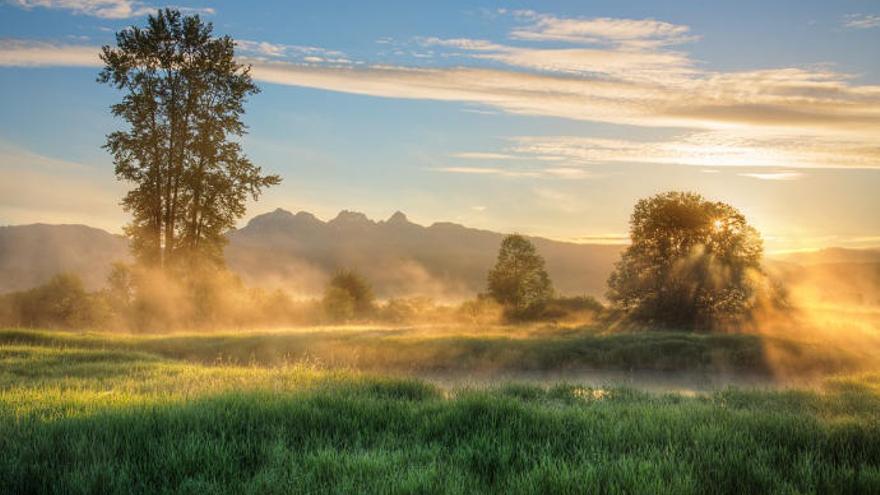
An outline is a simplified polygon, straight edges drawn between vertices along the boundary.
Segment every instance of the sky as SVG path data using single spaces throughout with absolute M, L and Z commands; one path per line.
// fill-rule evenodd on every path
M 247 102 L 245 153 L 266 171 L 280 174 L 284 181 L 250 206 L 246 218 L 274 209 L 307 210 L 326 220 L 347 208 L 381 220 L 400 210 L 421 225 L 445 220 L 502 232 L 516 232 L 578 242 L 625 243 L 632 206 L 637 200 L 666 190 L 687 190 L 737 206 L 762 233 L 768 252 L 836 247 L 880 247 L 880 2 L 872 0 L 835 1 L 643 2 L 595 1 L 487 2 L 453 0 L 441 2 L 225 2 L 208 0 L 171 5 L 212 22 L 216 33 L 237 39 L 237 57 L 253 66 L 253 76 L 262 91 Z M 108 110 L 121 94 L 96 82 L 99 46 L 113 43 L 115 31 L 145 23 L 147 15 L 168 4 L 130 0 L 0 0 L 0 224 L 83 223 L 119 233 L 127 220 L 118 205 L 128 185 L 114 180 L 112 158 L 101 147 L 107 134 L 123 126 Z

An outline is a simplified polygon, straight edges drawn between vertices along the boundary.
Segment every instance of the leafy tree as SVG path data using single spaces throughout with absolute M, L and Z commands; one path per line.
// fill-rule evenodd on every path
M 683 192 L 668 192 L 638 201 L 630 221 L 631 244 L 625 251 L 609 279 L 608 297 L 614 307 L 636 321 L 666 327 L 688 329 L 715 329 L 747 318 L 760 302 L 764 289 L 770 285 L 760 265 L 763 250 L 761 237 L 738 210 L 724 203 L 708 201 L 698 194 Z
M 247 97 L 259 91 L 250 78 L 250 68 L 237 63 L 234 57 L 234 42 L 229 36 L 213 37 L 211 24 L 203 22 L 197 15 L 183 17 L 178 10 L 166 9 L 148 17 L 146 28 L 132 27 L 116 33 L 116 47 L 104 46 L 100 56 L 105 65 L 98 78 L 99 82 L 111 85 L 124 93 L 122 100 L 111 107 L 112 114 L 127 122 L 127 129 L 109 134 L 105 146 L 113 156 L 117 178 L 134 184 L 121 203 L 133 217 L 126 229 L 137 259 L 147 265 L 170 267 L 181 261 L 222 263 L 223 234 L 245 213 L 245 203 L 249 197 L 257 199 L 262 189 L 281 182 L 277 175 L 266 175 L 245 157 L 237 139 L 247 131 L 241 119 Z
M 496 264 L 488 275 L 488 292 L 499 303 L 505 306 L 508 317 L 520 319 L 536 317 L 540 314 L 553 295 L 552 283 L 545 269 L 543 258 L 538 254 L 533 244 L 521 235 L 515 234 L 506 237 L 502 242 Z
M 375 299 L 371 288 L 364 278 L 354 271 L 341 270 L 331 280 L 325 292 L 322 303 L 328 316 L 337 321 L 342 321 L 365 317 L 371 315 L 375 308 Z
M 56 275 L 45 284 L 29 290 L 12 294 L 14 301 L 14 308 L 16 323 L 28 327 L 84 328 L 101 324 L 108 313 L 101 300 L 86 291 L 80 278 L 74 274 L 63 273 Z

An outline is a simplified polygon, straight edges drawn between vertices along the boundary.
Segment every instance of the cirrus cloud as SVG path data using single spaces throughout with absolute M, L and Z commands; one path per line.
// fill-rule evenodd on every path
M 10 4 L 26 9 L 40 8 L 69 11 L 76 15 L 84 15 L 107 19 L 122 19 L 146 15 L 154 13 L 158 8 L 136 0 L 10 0 Z M 196 8 L 173 6 L 167 6 L 188 13 L 208 15 L 216 13 L 213 8 Z

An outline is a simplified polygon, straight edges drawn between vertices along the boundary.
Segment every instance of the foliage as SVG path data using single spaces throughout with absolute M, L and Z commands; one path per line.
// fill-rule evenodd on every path
M 356 272 L 349 270 L 343 270 L 336 273 L 329 283 L 325 292 L 322 303 L 328 317 L 335 321 L 350 321 L 356 319 L 362 319 L 373 315 L 375 308 L 375 299 L 371 287 L 363 277 Z
M 761 266 L 762 241 L 758 233 L 738 210 L 722 202 L 712 202 L 695 193 L 668 192 L 638 201 L 634 209 L 630 224 L 631 245 L 626 249 L 609 279 L 608 297 L 614 308 L 624 313 L 633 320 L 659 327 L 687 329 L 717 329 L 744 322 L 762 302 L 762 297 L 773 289 Z
M 74 274 L 61 273 L 55 276 L 45 284 L 29 290 L 4 295 L 0 304 L 5 308 L 1 313 L 7 324 L 33 328 L 38 327 L 81 329 L 103 325 L 109 316 L 110 310 L 99 296 L 86 291 L 81 280 Z
M 97 80 L 124 92 L 122 100 L 111 107 L 113 115 L 124 120 L 129 128 L 109 134 L 105 147 L 113 154 L 117 179 L 135 183 L 123 200 L 123 206 L 133 217 L 126 229 L 137 259 L 149 266 L 188 268 L 194 263 L 221 264 L 226 231 L 244 214 L 248 198 L 256 199 L 263 188 L 280 183 L 279 176 L 265 175 L 243 155 L 238 139 L 247 130 L 241 120 L 245 98 L 259 91 L 250 78 L 250 69 L 235 61 L 233 40 L 227 36 L 212 37 L 212 24 L 203 22 L 198 15 L 184 16 L 177 10 L 164 9 L 148 17 L 147 26 L 129 28 L 116 33 L 116 47 L 104 46 L 100 56 L 105 65 Z
M 507 316 L 516 319 L 526 319 L 538 317 L 553 294 L 552 285 L 544 266 L 544 260 L 537 252 L 533 244 L 521 235 L 515 234 L 506 237 L 502 242 L 495 265 L 488 275 L 488 292 L 499 303 L 505 306 Z

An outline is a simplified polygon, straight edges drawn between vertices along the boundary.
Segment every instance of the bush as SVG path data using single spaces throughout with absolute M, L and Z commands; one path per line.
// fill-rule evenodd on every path
M 109 318 L 110 308 L 105 299 L 97 294 L 91 294 L 86 291 L 80 278 L 76 275 L 63 273 L 55 276 L 44 285 L 28 290 L 5 295 L 2 314 L 6 324 L 29 327 L 66 328 L 84 328 L 102 325 Z

